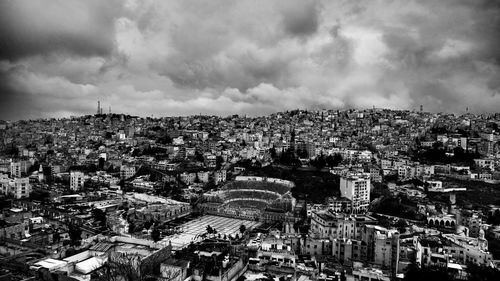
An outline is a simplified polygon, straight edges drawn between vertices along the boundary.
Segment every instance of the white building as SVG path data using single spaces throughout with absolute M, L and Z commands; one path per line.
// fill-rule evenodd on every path
M 71 171 L 70 174 L 70 189 L 76 191 L 82 189 L 84 185 L 84 173 L 79 171 Z
M 209 181 L 209 172 L 205 171 L 201 171 L 197 173 L 197 177 L 200 182 L 204 183 L 208 183 Z
M 11 177 L 21 177 L 22 170 L 21 163 L 22 162 L 11 162 L 10 165 Z
M 216 171 L 214 174 L 214 182 L 216 185 L 218 184 L 226 181 L 226 170 L 219 170 L 221 171 Z
M 341 177 L 340 182 L 340 188 L 341 196 L 350 199 L 354 210 L 366 210 L 370 202 L 370 178 L 369 174 L 355 174 Z
M 494 159 L 474 159 L 475 165 L 482 168 L 488 168 L 493 171 L 495 170 L 495 163 Z
M 135 166 L 131 166 L 123 165 L 120 168 L 120 179 L 124 180 L 127 179 L 128 179 L 135 175 L 136 171 Z
M 429 190 L 438 191 L 443 189 L 443 186 L 442 181 L 425 181 L 426 185 L 427 183 L 429 187 Z
M 31 192 L 31 186 L 29 182 L 29 178 L 19 178 L 9 179 L 5 177 L 1 177 L 0 180 L 0 192 L 5 195 L 11 195 L 15 198 L 18 199 L 25 198 L 29 197 L 29 196 Z

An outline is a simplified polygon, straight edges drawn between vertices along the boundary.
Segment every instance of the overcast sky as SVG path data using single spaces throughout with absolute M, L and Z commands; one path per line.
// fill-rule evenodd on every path
M 418 109 L 421 103 L 426 111 L 463 113 L 466 107 L 475 112 L 500 112 L 500 1 L 467 0 L 319 1 L 298 0 L 196 1 L 139 0 L 135 1 L 93 0 L 1 0 L 0 8 L 0 119 L 19 119 L 94 114 L 99 100 L 106 113 L 110 105 L 113 112 L 155 117 L 198 114 L 239 114 L 260 115 L 296 108 L 333 109 L 382 107 L 398 109 Z

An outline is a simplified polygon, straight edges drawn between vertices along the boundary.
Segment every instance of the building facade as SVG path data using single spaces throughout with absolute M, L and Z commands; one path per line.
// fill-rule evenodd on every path
M 350 199 L 352 202 L 353 211 L 363 211 L 367 209 L 369 205 L 370 201 L 370 176 L 363 174 L 357 174 L 355 175 L 350 175 L 341 177 L 340 182 L 340 188 L 341 196 Z

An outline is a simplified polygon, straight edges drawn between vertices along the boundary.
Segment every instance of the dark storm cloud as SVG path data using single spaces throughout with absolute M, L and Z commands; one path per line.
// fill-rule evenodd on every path
M 120 10 L 119 1 L 101 1 L 97 0 L 89 1 L 65 0 L 48 1 L 34 0 L 5 0 L 0 3 L 0 33 L 3 37 L 0 41 L 0 59 L 15 60 L 26 56 L 39 55 L 46 55 L 52 53 L 65 53 L 83 56 L 102 56 L 109 55 L 113 49 L 114 23 L 114 18 Z
M 65 115 L 73 113 L 83 114 L 87 112 L 91 109 L 85 105 L 85 101 L 95 100 L 92 93 L 96 91 L 94 86 L 87 84 L 74 84 L 63 78 L 59 77 L 51 77 L 44 75 L 39 75 L 31 73 L 28 68 L 21 66 L 4 67 L 0 68 L 0 91 L 1 95 L 0 104 L 0 119 L 18 119 L 20 115 L 24 118 L 39 118 L 42 116 L 52 116 L 56 112 L 60 112 Z
M 280 1 L 257 0 L 229 1 L 222 0 L 204 1 L 118 0 L 114 1 L 40 0 L 0 1 L 0 70 L 1 118 L 14 118 L 93 113 L 98 99 L 105 107 L 111 104 L 114 110 L 137 115 L 192 114 L 231 114 L 235 113 L 262 114 L 296 108 L 384 107 L 410 109 L 423 105 L 426 110 L 462 112 L 466 106 L 477 111 L 497 111 L 500 105 L 500 1 L 473 0 L 343 1 L 310 0 Z
M 262 83 L 267 83 L 282 84 L 280 79 L 284 77 L 289 69 L 285 60 L 278 57 L 267 60 L 260 58 L 249 52 L 237 57 L 233 58 L 222 63 L 214 59 L 201 60 L 197 61 L 188 59 L 181 59 L 175 56 L 159 66 L 160 74 L 168 76 L 177 86 L 198 89 L 212 88 L 222 90 L 226 88 L 236 88 L 243 92 Z
M 318 30 L 319 26 L 319 18 L 318 1 L 308 1 L 300 1 L 296 2 L 292 5 L 284 6 L 282 13 L 282 18 L 284 27 L 286 32 L 294 36 L 306 36 L 310 35 L 314 33 Z

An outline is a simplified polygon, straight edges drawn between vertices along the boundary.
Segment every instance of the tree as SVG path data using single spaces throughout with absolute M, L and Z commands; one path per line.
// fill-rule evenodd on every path
M 240 233 L 243 233 L 241 234 L 245 233 L 246 229 L 246 226 L 243 224 L 241 224 L 239 228 Z
M 406 272 L 404 280 L 410 281 L 417 280 L 422 280 L 433 281 L 433 280 L 440 281 L 448 281 L 455 280 L 447 273 L 445 268 L 433 267 L 428 267 L 420 268 L 413 266 Z
M 270 151 L 270 155 L 272 159 L 276 159 L 277 155 L 276 150 L 273 146 L 271 149 L 270 147 L 269 153 Z
M 60 235 L 59 230 L 55 230 L 52 237 L 53 242 L 59 242 L 60 240 Z
M 378 220 L 380 225 L 383 227 L 388 228 L 390 228 L 391 223 L 390 223 L 389 219 L 386 218 L 388 217 L 384 217 L 384 216 L 382 217 Z
M 195 151 L 195 160 L 199 162 L 204 162 L 204 158 L 203 154 L 198 151 Z
M 209 225 L 207 225 L 206 229 L 208 234 L 212 234 L 213 232 L 213 228 Z
M 313 165 L 316 169 L 321 170 L 326 164 L 326 160 L 324 156 L 323 155 L 319 155 L 321 156 L 317 156 L 314 160 L 311 161 L 312 167 Z
M 81 243 L 81 236 L 82 232 L 81 227 L 75 224 L 71 223 L 69 224 L 68 225 L 68 232 L 70 240 L 70 244 L 73 246 L 79 246 Z
M 301 158 L 308 158 L 309 154 L 308 156 L 308 151 L 305 149 L 298 149 L 297 152 L 298 157 Z
M 291 148 L 288 148 L 286 151 L 282 152 L 278 160 L 279 163 L 285 165 L 295 165 L 300 162 L 295 155 L 295 154 Z
M 150 220 L 145 222 L 143 226 L 146 230 L 147 229 L 151 228 L 151 226 L 153 226 L 155 222 L 154 221 L 152 218 Z
M 336 153 L 337 154 L 327 156 L 325 160 L 327 166 L 330 167 L 335 167 L 339 165 L 342 161 L 342 156 L 340 154 Z
M 500 225 L 500 210 L 498 209 L 497 208 L 494 212 L 490 213 L 489 214 L 487 219 L 487 223 L 490 224 L 496 225 Z
M 50 194 L 48 191 L 40 189 L 34 189 L 30 194 L 30 200 L 45 202 L 50 198 Z
M 407 221 L 404 219 L 399 219 L 395 224 L 395 225 L 400 233 L 402 233 L 406 232 L 406 228 L 408 225 Z
M 218 170 L 221 169 L 223 162 L 224 164 L 224 159 L 220 156 L 216 156 L 216 168 L 214 169 Z
M 133 222 L 129 222 L 128 229 L 128 233 L 134 233 L 135 229 L 135 223 Z
M 99 156 L 98 163 L 98 169 L 100 170 L 104 170 L 105 160 L 104 158 L 100 157 Z
M 485 266 L 481 266 L 471 263 L 467 265 L 468 280 L 477 281 L 487 281 L 500 280 L 500 272 L 498 269 Z
M 99 224 L 101 227 L 105 227 L 106 226 L 106 222 L 107 220 L 105 212 L 100 209 L 94 208 L 93 210 L 92 208 L 92 213 L 93 219 L 97 222 L 99 222 Z
M 161 234 L 158 228 L 158 227 L 155 226 L 152 231 L 151 233 L 151 237 L 155 243 L 156 242 L 160 240 L 160 238 Z

